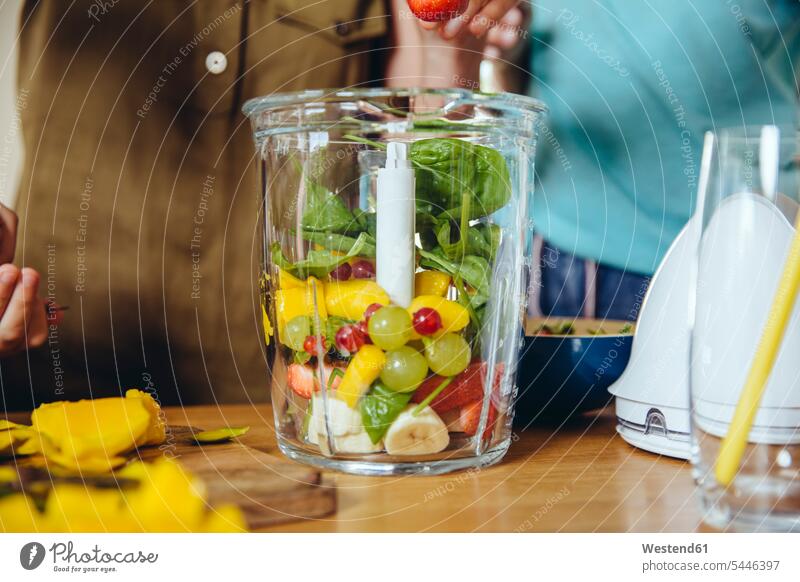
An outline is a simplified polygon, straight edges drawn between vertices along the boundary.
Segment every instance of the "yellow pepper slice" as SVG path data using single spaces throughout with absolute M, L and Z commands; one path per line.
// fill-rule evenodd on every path
M 337 396 L 348 404 L 351 408 L 355 408 L 360 396 L 368 390 L 370 386 L 379 376 L 385 364 L 386 358 L 384 352 L 376 346 L 368 344 L 361 347 L 352 359 L 345 371 L 344 376 L 337 390 Z
M 295 317 L 303 315 L 313 317 L 314 311 L 314 284 L 316 288 L 317 305 L 321 319 L 327 319 L 328 315 L 325 296 L 325 284 L 314 277 L 309 277 L 301 287 L 294 287 L 277 290 L 275 294 L 277 324 L 280 338 L 286 323 Z
M 437 271 L 430 270 L 419 272 L 415 274 L 415 296 L 431 295 L 441 297 L 445 296 L 449 288 L 451 281 L 450 275 Z
M 292 275 L 283 269 L 279 269 L 279 287 L 282 289 L 298 288 L 302 288 L 306 285 L 304 281 Z
M 275 296 L 275 308 L 279 337 L 282 337 L 283 331 L 287 322 L 297 316 L 302 315 L 306 315 L 306 291 L 305 287 L 296 288 L 282 289 L 276 291 Z
M 467 326 L 470 320 L 468 310 L 457 302 L 433 295 L 421 295 L 414 298 L 411 304 L 408 308 L 408 312 L 413 316 L 415 312 L 424 307 L 435 309 L 439 314 L 442 320 L 442 328 L 433 335 L 437 337 L 446 333 L 458 332 Z
M 376 303 L 383 305 L 388 305 L 390 301 L 388 295 L 375 281 L 364 279 L 353 279 L 345 281 L 332 281 L 325 283 L 325 299 L 328 314 L 335 316 L 357 321 L 363 319 L 364 313 L 369 305 Z

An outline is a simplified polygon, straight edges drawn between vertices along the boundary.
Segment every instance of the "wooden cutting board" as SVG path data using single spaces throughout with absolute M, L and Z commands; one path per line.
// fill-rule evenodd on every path
M 320 518 L 336 511 L 336 492 L 332 484 L 324 482 L 320 472 L 310 467 L 280 460 L 273 456 L 235 441 L 215 444 L 195 445 L 190 435 L 200 430 L 187 427 L 172 426 L 167 441 L 162 447 L 141 449 L 138 453 L 142 459 L 149 460 L 164 454 L 178 459 L 185 467 L 203 480 L 206 485 L 210 506 L 231 503 L 241 508 L 251 529 L 260 529 L 274 524 L 298 520 Z

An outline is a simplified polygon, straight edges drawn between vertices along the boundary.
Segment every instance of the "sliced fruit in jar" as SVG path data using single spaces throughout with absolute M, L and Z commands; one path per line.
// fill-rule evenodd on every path
M 287 322 L 299 316 L 303 316 L 307 315 L 305 301 L 305 287 L 297 287 L 299 288 L 280 289 L 275 292 L 275 304 L 276 322 L 279 335 L 279 339 L 282 343 L 286 343 L 285 329 Z
M 333 269 L 329 274 L 329 279 L 341 281 L 350 279 L 351 274 L 352 270 L 348 263 L 344 263 Z
M 430 406 L 439 414 L 458 408 L 466 404 L 483 400 L 484 394 L 484 380 L 487 367 L 486 362 L 473 362 L 430 402 Z M 431 376 L 422 383 L 412 397 L 412 402 L 420 403 L 440 385 L 445 378 L 438 376 Z M 499 363 L 495 370 L 495 376 L 493 390 L 498 390 L 504 367 Z
M 362 423 L 372 442 L 377 443 L 381 441 L 392 423 L 408 404 L 411 397 L 411 393 L 400 393 L 384 386 L 381 382 L 376 382 L 370 391 L 361 401 L 360 407 Z
M 372 316 L 372 315 L 385 305 L 378 303 L 373 303 L 368 306 L 364 312 L 364 319 L 367 323 Z
M 422 336 L 430 336 L 441 330 L 443 326 L 441 317 L 435 309 L 424 307 L 414 313 L 412 319 L 415 332 Z
M 305 281 L 294 276 L 283 269 L 279 269 L 279 287 L 282 289 L 301 288 L 305 288 Z
M 394 455 L 422 455 L 438 453 L 446 449 L 449 444 L 449 436 L 447 427 L 438 415 L 430 407 L 426 407 L 415 416 L 413 414 L 414 406 L 409 404 L 398 416 L 389 428 L 385 436 L 384 442 L 387 453 Z
M 415 296 L 434 296 L 443 297 L 447 294 L 451 281 L 451 275 L 438 271 L 428 270 L 419 272 L 415 274 Z
M 358 351 L 366 342 L 365 336 L 361 330 L 357 325 L 345 325 L 340 327 L 336 334 L 335 339 L 336 346 L 339 351 L 352 354 Z
M 435 373 L 441 376 L 456 376 L 466 369 L 470 362 L 471 354 L 469 345 L 463 337 L 454 333 L 447 333 L 432 341 L 426 340 L 425 354 L 430 368 Z
M 310 399 L 313 393 L 320 390 L 320 383 L 317 377 L 317 367 L 315 366 L 294 363 L 289 365 L 287 372 L 287 383 L 290 389 L 299 396 L 306 399 Z M 326 365 L 324 367 L 326 379 L 331 390 L 336 390 L 340 385 L 343 380 L 341 369 Z
M 408 312 L 401 307 L 389 305 L 378 310 L 370 317 L 368 325 L 369 336 L 375 345 L 387 350 L 398 348 L 406 344 L 412 335 L 412 319 Z
M 279 338 L 282 343 L 287 343 L 284 336 L 285 327 L 288 322 L 296 317 L 303 315 L 310 317 L 314 315 L 314 296 L 313 289 L 316 288 L 316 303 L 321 320 L 327 318 L 327 313 L 324 289 L 323 283 L 313 277 L 309 277 L 303 286 L 276 290 L 275 295 L 275 307 Z M 297 351 L 303 348 L 292 347 Z
M 376 303 L 383 305 L 389 305 L 389 298 L 385 291 L 374 281 L 363 279 L 352 279 L 345 281 L 331 281 L 325 284 L 325 290 L 324 295 L 328 314 L 356 321 L 361 319 L 364 313 L 371 304 Z
M 408 346 L 403 346 L 386 352 L 386 361 L 380 376 L 382 382 L 389 388 L 397 392 L 412 392 L 419 386 L 428 374 L 428 365 L 424 356 L 414 349 Z
M 370 386 L 379 376 L 386 360 L 384 352 L 377 346 L 366 344 L 354 356 L 347 367 L 336 395 L 346 402 L 351 408 L 355 408 L 359 398 L 368 390 Z
M 411 304 L 408 308 L 409 313 L 413 315 L 424 308 L 433 309 L 438 313 L 441 319 L 442 327 L 437 331 L 437 335 L 457 332 L 463 329 L 468 325 L 470 320 L 468 310 L 459 303 L 440 297 L 432 295 L 421 295 L 414 298 Z
M 350 408 L 346 403 L 332 396 L 328 397 L 327 422 L 326 421 L 325 402 L 321 395 L 316 395 L 310 404 L 312 412 L 308 425 L 306 440 L 311 443 L 319 446 L 323 449 L 328 450 L 327 429 L 330 425 L 332 445 L 336 452 L 349 453 L 368 453 L 380 451 L 383 447 L 381 441 L 373 442 L 362 424 L 359 412 Z
M 308 335 L 305 339 L 303 343 L 303 350 L 312 356 L 316 356 L 320 350 L 324 353 L 326 352 L 325 345 L 326 340 L 325 336 L 321 336 L 321 346 L 318 346 L 317 337 L 313 335 Z
M 282 340 L 287 346 L 296 351 L 304 350 L 306 338 L 310 336 L 311 332 L 311 322 L 309 317 L 305 315 L 299 315 L 291 319 L 286 323 Z
M 463 432 L 471 436 L 477 433 L 479 426 L 483 402 L 480 400 L 462 406 L 460 413 L 460 427 Z M 486 427 L 484 431 L 484 438 L 488 437 L 492 432 L 497 415 L 497 411 L 493 403 L 489 402 L 489 407 Z
M 375 279 L 375 268 L 372 262 L 365 260 L 357 260 L 352 263 L 352 274 L 355 279 Z

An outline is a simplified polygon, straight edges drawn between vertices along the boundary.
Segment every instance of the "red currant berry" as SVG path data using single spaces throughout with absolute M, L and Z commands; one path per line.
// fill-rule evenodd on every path
M 312 355 L 317 355 L 317 340 L 316 336 L 310 335 L 305 338 L 303 345 L 304 350 L 308 353 Z M 326 341 L 325 337 L 321 335 L 321 339 L 323 346 L 323 351 L 326 351 L 324 345 Z
M 355 325 L 344 325 L 336 332 L 336 345 L 339 350 L 353 353 L 359 350 L 365 343 L 365 339 L 361 331 Z
M 329 274 L 330 280 L 341 280 L 341 281 L 350 279 L 352 271 L 351 267 L 348 263 L 344 263 L 333 269 Z
M 413 326 L 416 332 L 424 336 L 432 335 L 443 327 L 441 316 L 434 308 L 423 307 L 414 313 L 413 318 Z
M 372 344 L 371 338 L 369 337 L 368 330 L 368 325 L 366 321 L 361 321 L 354 324 L 354 325 L 363 336 L 366 344 Z
M 371 279 L 375 277 L 375 267 L 370 261 L 364 260 L 358 260 L 352 266 L 352 273 L 354 278 L 359 279 Z
M 373 303 L 368 306 L 364 313 L 364 319 L 367 324 L 369 320 L 374 313 L 384 306 L 378 303 Z

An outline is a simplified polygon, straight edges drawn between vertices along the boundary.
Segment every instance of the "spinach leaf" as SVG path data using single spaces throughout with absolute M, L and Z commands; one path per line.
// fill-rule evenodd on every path
M 369 393 L 362 400 L 360 406 L 361 415 L 364 428 L 373 443 L 378 443 L 384 436 L 392 423 L 407 405 L 413 393 L 402 393 L 389 389 L 379 382 L 376 382 Z
M 503 156 L 495 149 L 452 138 L 433 138 L 412 142 L 410 156 L 416 168 L 417 188 L 417 210 L 439 215 L 440 218 L 458 219 L 461 213 L 462 193 L 467 192 L 470 196 L 468 218 L 473 219 L 488 215 L 506 205 L 511 195 L 511 184 L 509 171 Z
M 303 236 L 304 239 L 319 245 L 329 250 L 341 253 L 345 253 L 356 244 L 357 239 L 343 235 L 332 233 L 323 233 L 304 231 Z M 361 250 L 361 256 L 371 257 L 375 257 L 376 251 L 376 240 L 370 235 L 364 232 L 364 241 Z
M 280 244 L 276 242 L 272 245 L 271 254 L 273 262 L 282 269 L 295 276 L 304 279 L 310 276 L 323 278 L 334 269 L 351 258 L 361 255 L 364 245 L 368 244 L 368 235 L 362 232 L 345 254 L 335 254 L 329 250 L 309 250 L 305 259 L 293 263 L 283 255 Z
M 484 235 L 483 231 L 481 227 L 469 227 L 466 232 L 467 238 L 465 251 L 462 251 L 462 247 L 461 238 L 458 233 L 460 229 L 450 221 L 442 221 L 436 231 L 436 238 L 438 243 L 447 258 L 454 259 L 460 258 L 463 252 L 488 258 L 492 258 L 492 249 L 491 245 Z
M 324 186 L 307 179 L 306 184 L 307 198 L 302 220 L 302 228 L 307 231 L 318 231 L 345 232 L 357 225 L 354 216 L 347 208 L 339 196 L 329 191 Z
M 507 204 L 511 196 L 511 182 L 508 167 L 501 153 L 495 149 L 454 138 L 430 138 L 412 142 L 410 149 L 410 158 L 415 169 L 417 185 L 416 192 L 418 214 L 436 215 L 441 219 L 459 219 L 461 215 L 462 195 L 467 192 L 469 199 L 468 218 L 473 219 L 489 215 Z M 384 150 L 387 144 L 352 135 L 344 135 L 346 139 Z

